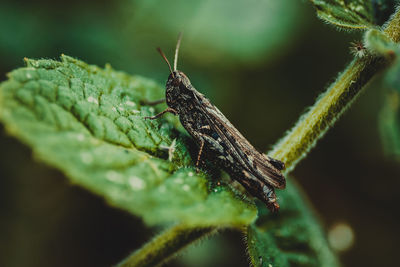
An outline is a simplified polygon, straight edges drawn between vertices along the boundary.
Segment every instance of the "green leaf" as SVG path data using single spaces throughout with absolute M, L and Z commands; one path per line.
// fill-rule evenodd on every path
M 373 12 L 371 4 L 369 0 L 311 0 L 312 4 L 314 5 L 317 10 L 317 15 L 322 19 L 340 28 L 351 29 L 366 29 L 374 27 L 375 23 L 374 21 Z
M 398 57 L 400 53 L 400 47 L 395 48 L 397 58 L 393 64 L 388 70 L 385 75 L 384 82 L 384 86 L 386 90 L 386 94 L 383 107 L 382 108 L 379 115 L 379 126 L 380 130 L 381 138 L 385 152 L 389 156 L 394 157 L 399 160 L 400 158 L 400 61 Z
M 365 45 L 366 47 L 371 53 L 386 57 L 394 57 L 395 55 L 395 50 L 397 46 L 396 44 L 392 42 L 388 36 L 383 32 L 375 29 L 371 29 L 365 33 L 364 40 Z
M 142 118 L 156 113 L 153 107 L 140 105 L 140 100 L 153 100 L 162 98 L 165 90 L 150 80 L 116 71 L 109 66 L 103 69 L 63 55 L 60 62 L 52 60 L 26 60 L 28 66 L 12 71 L 9 75 L 9 80 L 0 85 L 0 118 L 9 133 L 31 147 L 36 158 L 63 171 L 73 184 L 77 184 L 103 197 L 111 204 L 141 217 L 149 224 L 178 222 L 189 225 L 240 225 L 252 223 L 256 216 L 255 205 L 237 195 L 227 186 L 212 186 L 209 175 L 203 173 L 197 174 L 191 162 L 184 135 L 173 127 L 179 123 L 176 118 L 149 121 Z
M 380 112 L 379 117 L 379 126 L 383 147 L 386 154 L 391 157 L 395 157 L 398 161 L 400 158 L 400 93 L 395 91 L 389 91 L 386 95 L 384 104 Z
M 323 266 L 332 267 L 340 265 L 336 257 L 329 247 L 323 231 L 318 220 L 306 198 L 297 185 L 292 179 L 288 179 L 287 189 L 280 192 L 279 201 L 281 205 L 281 209 L 278 215 L 274 215 L 266 211 L 264 207 L 259 207 L 259 217 L 255 223 L 248 227 L 248 235 L 247 239 L 248 251 L 252 264 L 257 267 L 262 266 L 268 267 L 273 266 L 285 267 L 288 266 Z

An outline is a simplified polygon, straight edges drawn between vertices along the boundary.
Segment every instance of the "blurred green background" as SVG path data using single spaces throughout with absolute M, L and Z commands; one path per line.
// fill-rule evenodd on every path
M 6 80 L 6 73 L 23 65 L 23 58 L 57 58 L 63 53 L 100 66 L 110 63 L 115 69 L 148 77 L 164 84 L 169 72 L 155 48 L 161 46 L 171 61 L 178 32 L 184 31 L 178 67 L 189 76 L 194 86 L 212 100 L 241 132 L 260 150 L 267 151 L 314 101 L 351 59 L 349 52 L 349 42 L 362 38 L 358 33 L 340 32 L 317 19 L 313 8 L 308 2 L 295 0 L 240 0 L 222 1 L 204 0 L 192 1 L 186 0 L 46 1 L 2 0 L 0 7 L 0 69 L 1 81 Z M 0 146 L 0 266 L 109 266 L 118 262 L 161 230 L 147 228 L 140 220 L 122 211 L 107 206 L 102 199 L 70 184 L 61 173 L 34 161 L 30 150 L 5 134 L 1 127 Z M 391 266 L 395 261 L 400 233 L 398 226 L 400 197 L 398 193 L 400 164 L 384 154 L 378 128 L 379 113 L 384 101 L 385 93 L 379 77 L 371 83 L 366 91 L 293 173 L 309 196 L 345 266 Z M 183 257 L 170 262 L 168 266 L 249 266 L 241 233 L 227 231 L 188 251 Z

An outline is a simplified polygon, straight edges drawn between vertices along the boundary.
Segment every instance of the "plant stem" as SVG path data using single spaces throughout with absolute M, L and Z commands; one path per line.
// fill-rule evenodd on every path
M 361 58 L 355 58 L 339 76 L 333 84 L 329 87 L 327 91 L 320 95 L 315 104 L 310 108 L 308 112 L 301 116 L 293 128 L 277 143 L 269 154 L 272 157 L 280 160 L 284 162 L 286 166 L 285 172 L 288 173 L 293 170 L 297 163 L 314 147 L 316 143 L 326 132 L 353 102 L 373 76 L 389 64 L 388 59 L 379 58 L 370 56 L 366 56 Z M 386 24 L 384 31 L 389 38 L 396 43 L 400 41 L 400 7 L 392 17 L 389 23 Z
M 151 267 L 158 266 L 165 263 L 175 255 L 182 249 L 188 245 L 193 243 L 207 236 L 217 232 L 216 227 L 192 228 L 180 225 L 169 228 L 141 248 L 130 255 L 123 261 L 116 266 L 121 267 Z
M 389 22 L 384 27 L 384 31 L 392 41 L 396 43 L 400 42 L 400 6 L 398 6 L 395 13 L 394 14 L 391 18 Z
M 317 142 L 343 113 L 354 101 L 371 78 L 387 64 L 382 58 L 374 58 L 366 57 L 355 59 L 351 62 L 343 73 L 341 73 L 334 83 L 318 98 L 316 103 L 304 114 L 290 131 L 277 143 L 269 154 L 271 157 L 276 158 L 284 162 L 286 166 L 286 173 L 290 172 L 301 159 L 314 147 Z
M 342 73 L 341 72 L 335 82 L 318 98 L 316 103 L 303 115 L 299 119 L 293 128 L 277 143 L 269 154 L 272 157 L 282 160 L 286 165 L 286 175 L 290 172 L 300 160 L 304 158 L 307 153 L 353 102 L 362 91 L 364 87 L 371 79 L 377 73 L 390 63 L 385 58 L 376 58 L 368 56 L 362 58 L 354 59 Z M 124 267 L 147 267 L 160 265 L 164 263 L 183 248 L 217 231 L 217 227 L 197 228 L 189 228 L 178 225 L 167 230 L 135 252 L 117 266 Z M 400 42 L 400 8 L 398 8 L 395 13 L 385 27 L 384 32 L 395 42 Z

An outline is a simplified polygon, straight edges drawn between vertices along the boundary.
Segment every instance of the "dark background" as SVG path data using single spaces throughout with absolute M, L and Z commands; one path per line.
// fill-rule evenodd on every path
M 156 0 L 128 1 L 25 1 L 2 0 L 0 4 L 0 80 L 5 80 L 7 71 L 23 66 L 23 58 L 57 58 L 63 53 L 100 66 L 109 63 L 116 69 L 145 76 L 164 84 L 169 71 L 154 48 L 160 45 L 171 60 L 178 32 L 185 31 L 178 65 L 191 79 L 195 87 L 210 98 L 257 148 L 267 151 L 314 101 L 351 59 L 349 52 L 350 42 L 361 39 L 361 35 L 356 32 L 341 32 L 317 19 L 313 8 L 309 3 L 295 0 L 268 1 L 252 0 L 233 0 L 226 4 L 218 4 L 211 0 L 197 1 L 160 1 Z M 70 184 L 61 173 L 33 160 L 29 149 L 5 134 L 1 127 L 0 145 L 0 266 L 111 266 L 142 245 L 161 229 L 147 228 L 139 218 L 107 206 L 102 199 Z M 378 76 L 358 100 L 297 167 L 292 174 L 301 184 L 313 203 L 327 231 L 339 222 L 351 227 L 354 234 L 354 245 L 339 254 L 344 266 L 390 266 L 394 264 L 398 246 L 399 229 L 398 225 L 400 196 L 397 192 L 399 187 L 400 164 L 384 154 L 379 133 L 378 120 L 385 93 Z M 191 250 L 168 266 L 248 266 L 241 233 L 226 231 Z

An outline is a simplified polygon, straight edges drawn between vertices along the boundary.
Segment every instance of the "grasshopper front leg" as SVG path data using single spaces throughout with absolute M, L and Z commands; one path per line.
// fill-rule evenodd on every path
M 173 114 L 176 115 L 178 114 L 176 110 L 173 109 L 168 107 L 168 108 L 154 116 L 147 116 L 143 118 L 145 119 L 149 119 L 153 120 L 158 118 L 165 114 L 165 113 L 169 113 L 168 112 Z
M 165 102 L 167 100 L 164 98 L 162 99 L 161 99 L 153 101 L 148 101 L 144 100 L 140 102 L 142 103 L 140 104 L 145 105 L 151 106 L 160 104 Z

